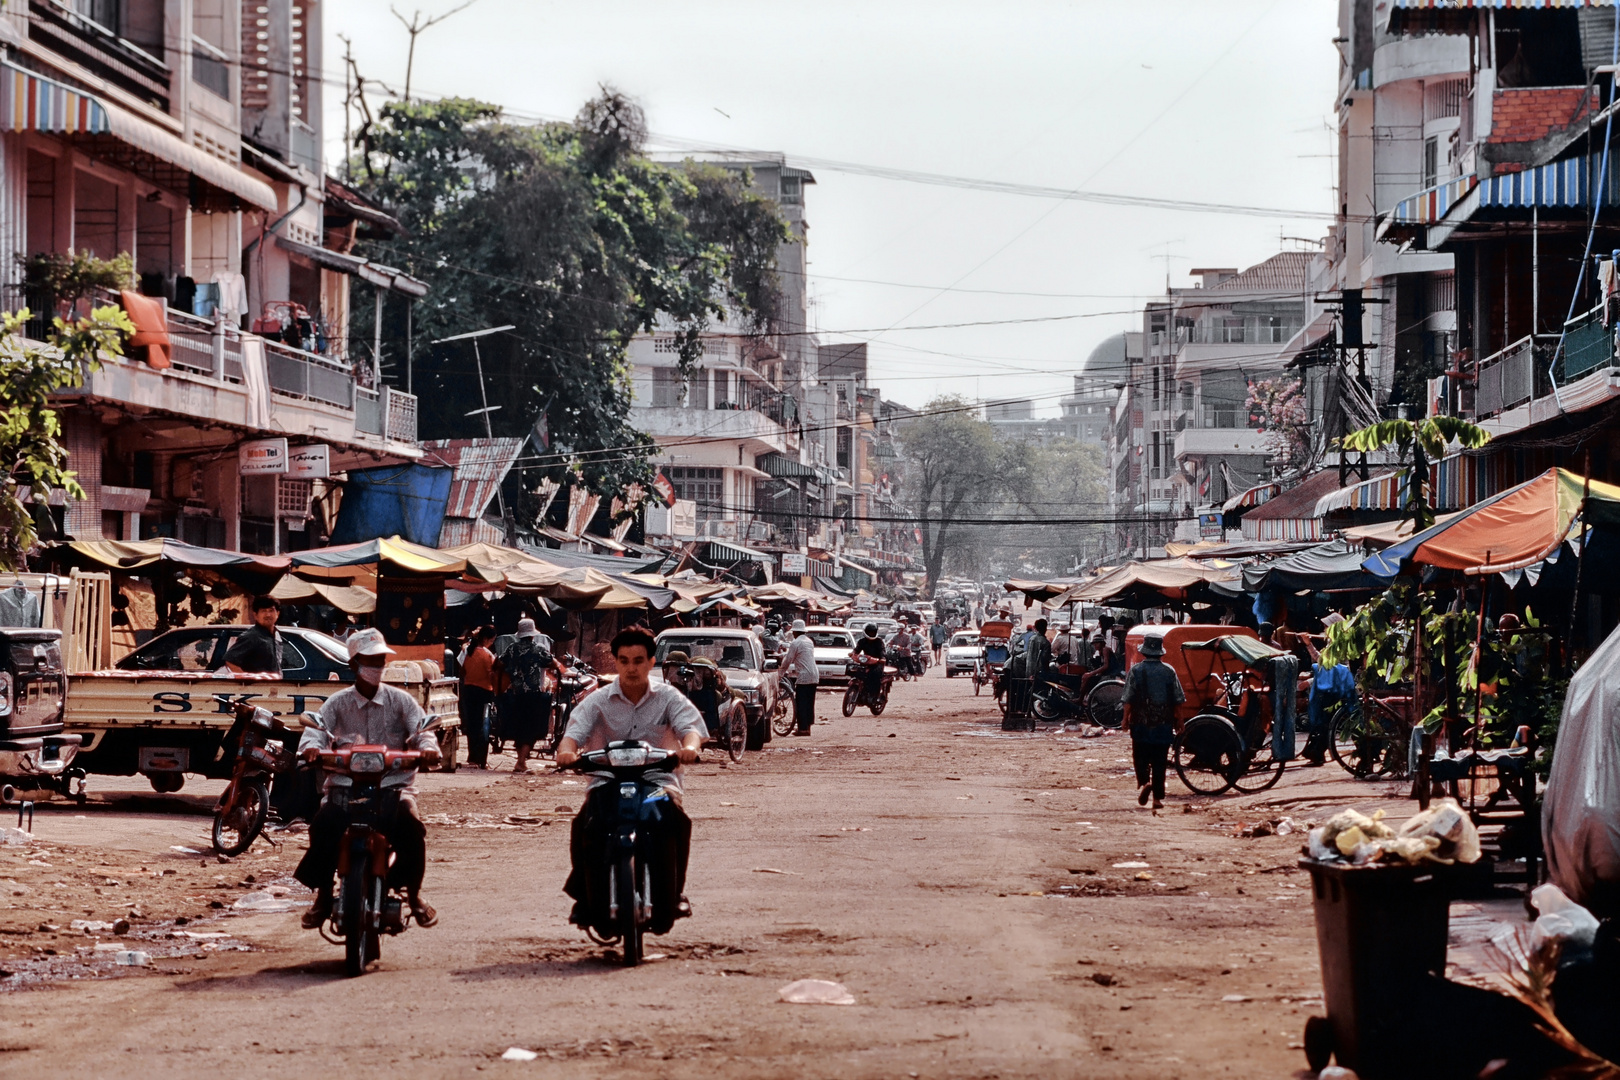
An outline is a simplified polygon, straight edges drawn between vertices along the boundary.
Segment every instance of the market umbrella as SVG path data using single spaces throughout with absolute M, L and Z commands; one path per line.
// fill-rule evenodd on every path
M 1100 603 L 1130 597 L 1138 599 L 1155 595 L 1163 599 L 1186 599 L 1189 589 L 1199 585 L 1240 580 L 1238 567 L 1217 562 L 1208 563 L 1190 558 L 1133 561 L 1067 589 L 1046 602 L 1053 608 L 1072 602 Z
M 1555 554 L 1581 516 L 1587 525 L 1620 526 L 1620 486 L 1586 479 L 1566 469 L 1556 468 L 1489 498 L 1363 561 L 1366 572 L 1385 580 L 1394 578 L 1406 562 L 1475 574 L 1504 572 L 1528 567 Z
M 1335 540 L 1262 564 L 1251 564 L 1243 569 L 1242 583 L 1244 592 L 1255 593 L 1271 590 L 1290 592 L 1302 590 L 1321 591 L 1365 588 L 1372 589 L 1381 588 L 1383 583 L 1363 570 L 1364 551 L 1342 540 Z

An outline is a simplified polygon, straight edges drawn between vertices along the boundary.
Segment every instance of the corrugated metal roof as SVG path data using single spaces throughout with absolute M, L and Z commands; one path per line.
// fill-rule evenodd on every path
M 450 466 L 454 471 L 446 513 L 447 518 L 479 519 L 495 496 L 498 486 L 510 470 L 526 440 L 521 438 L 498 438 L 494 439 L 468 439 L 431 441 L 423 443 L 425 454 L 422 464 Z
M 456 518 L 446 517 L 441 528 L 439 546 L 447 548 L 458 547 L 475 543 L 483 543 L 500 546 L 505 544 L 505 533 L 500 523 L 486 518 Z

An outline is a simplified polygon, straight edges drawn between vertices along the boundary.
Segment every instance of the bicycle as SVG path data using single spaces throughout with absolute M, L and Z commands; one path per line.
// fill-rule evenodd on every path
M 1329 714 L 1329 752 L 1335 762 L 1357 779 L 1404 779 L 1410 774 L 1409 755 L 1411 725 L 1408 715 L 1411 699 L 1407 694 L 1382 697 L 1368 696 L 1364 704 L 1340 703 Z

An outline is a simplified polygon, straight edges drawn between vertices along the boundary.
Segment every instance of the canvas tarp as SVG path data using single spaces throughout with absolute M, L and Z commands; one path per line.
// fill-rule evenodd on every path
M 358 543 L 397 535 L 418 544 L 430 545 L 439 542 L 454 473 L 452 468 L 405 464 L 350 470 L 343 488 L 343 497 L 330 541 L 337 545 Z
M 1341 531 L 1342 537 L 1354 544 L 1365 544 L 1377 548 L 1384 548 L 1410 538 L 1414 535 L 1414 523 L 1409 519 L 1405 519 L 1370 525 L 1346 528 Z M 1454 513 L 1436 515 L 1436 524 L 1443 524 L 1457 517 Z
M 406 576 L 442 576 L 446 578 L 467 578 L 486 585 L 498 585 L 501 579 L 483 574 L 482 568 L 471 566 L 465 558 L 393 536 L 386 538 L 295 553 L 290 558 L 292 567 L 299 576 L 309 579 L 344 580 L 348 583 L 362 583 L 379 573 Z
M 1202 584 L 1237 581 L 1241 577 L 1238 568 L 1229 564 L 1208 563 L 1188 558 L 1129 562 L 1089 581 L 1074 586 L 1047 601 L 1048 606 L 1058 607 L 1071 602 L 1101 603 L 1129 596 L 1141 597 L 1150 594 L 1156 594 L 1166 599 L 1185 599 L 1189 589 Z
M 155 567 L 209 572 L 250 591 L 267 591 L 287 570 L 291 562 L 288 556 L 259 556 L 192 545 L 175 539 L 156 538 L 142 541 L 78 540 L 52 547 L 47 557 L 53 565 L 86 568 L 106 568 L 131 573 Z
M 373 590 L 360 586 L 346 586 L 308 581 L 289 575 L 283 578 L 270 593 L 277 601 L 329 605 L 348 614 L 366 614 L 376 611 L 376 594 Z
M 1584 504 L 1586 525 L 1620 525 L 1620 486 L 1595 481 L 1589 482 L 1567 469 L 1555 468 L 1479 503 L 1438 524 L 1363 561 L 1367 572 L 1387 580 L 1398 574 L 1404 562 L 1474 573 L 1500 572 L 1528 567 L 1555 553 L 1568 535 Z
M 1593 909 L 1600 918 L 1620 915 L 1620 633 L 1612 633 L 1570 679 L 1542 806 L 1542 826 L 1549 876 L 1572 900 Z
M 1326 543 L 1262 564 L 1251 564 L 1243 569 L 1243 591 L 1255 593 L 1271 590 L 1290 592 L 1305 590 L 1318 591 L 1382 587 L 1383 582 L 1372 577 L 1363 569 L 1364 553 L 1357 547 L 1340 540 Z

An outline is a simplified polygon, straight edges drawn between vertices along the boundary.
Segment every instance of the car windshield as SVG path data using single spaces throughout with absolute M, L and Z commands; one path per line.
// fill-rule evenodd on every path
M 732 670 L 756 670 L 752 648 L 747 640 L 741 638 L 712 636 L 683 636 L 665 637 L 658 642 L 656 660 L 661 667 L 669 651 L 679 650 L 686 653 L 689 659 L 706 657 L 714 661 L 720 668 Z
M 955 635 L 952 639 L 950 645 L 954 647 L 972 646 L 977 644 L 978 640 L 977 634 L 967 633 Z
M 208 671 L 219 638 L 216 628 L 199 628 L 192 630 L 176 630 L 159 636 L 119 662 L 120 667 L 128 669 L 195 671 Z
M 851 648 L 853 644 L 847 632 L 811 632 L 810 635 L 814 646 L 820 648 Z

